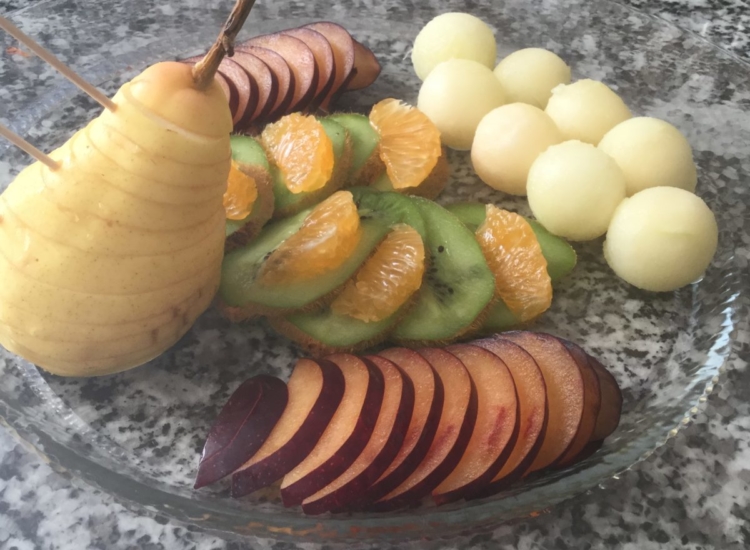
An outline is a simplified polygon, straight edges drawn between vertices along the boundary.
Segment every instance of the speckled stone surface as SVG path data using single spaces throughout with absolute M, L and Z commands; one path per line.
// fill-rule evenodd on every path
M 750 356 L 750 335 L 738 333 L 737 355 L 731 359 L 720 386 L 710 397 L 704 414 L 643 463 L 606 485 L 549 510 L 547 514 L 443 542 L 358 545 L 357 548 L 745 548 L 750 545 L 750 376 L 743 360 Z M 135 465 L 152 478 L 188 488 L 200 437 L 246 365 L 263 356 L 272 372 L 282 372 L 292 355 L 279 339 L 269 337 L 261 325 L 247 335 L 212 315 L 203 318 L 193 337 L 149 370 L 83 383 L 46 377 L 44 381 L 67 404 L 74 406 L 78 418 L 106 434 L 113 443 L 131 451 L 139 462 Z M 576 72 L 623 83 L 620 92 L 633 104 L 674 121 L 687 133 L 697 151 L 703 178 L 710 178 L 712 190 L 705 197 L 713 207 L 726 209 L 723 237 L 733 242 L 737 265 L 747 273 L 750 244 L 747 143 L 750 143 L 750 68 L 725 61 L 715 71 L 699 64 L 705 60 L 695 43 L 687 44 L 686 56 L 702 71 L 695 75 L 643 70 L 644 64 L 657 64 L 659 43 L 645 52 L 630 52 L 624 42 L 616 52 L 585 33 L 570 47 L 578 53 L 573 61 Z M 225 540 L 173 523 L 164 517 L 134 513 L 93 487 L 60 473 L 0 429 L 0 548 L 317 548 L 256 538 L 252 543 Z M 642 318 L 642 323 L 623 324 L 623 319 L 599 314 L 612 304 L 599 304 L 583 291 L 601 282 L 601 260 L 592 246 L 578 249 L 592 270 L 563 291 L 547 322 L 552 327 L 565 323 L 569 311 L 596 322 L 590 333 L 599 335 L 589 343 L 612 364 L 626 365 L 616 372 L 626 390 L 630 419 L 623 428 L 634 432 L 632 407 L 648 390 L 677 381 L 684 373 L 671 371 L 663 374 L 678 378 L 665 381 L 637 364 L 640 358 L 654 365 L 669 360 L 675 336 L 663 327 L 665 318 L 684 326 L 690 313 L 685 307 L 693 298 L 688 291 L 642 303 L 643 296 L 621 284 L 606 299 L 622 307 L 625 319 Z M 147 38 L 165 25 L 188 26 L 185 11 L 205 2 L 155 3 L 135 0 L 117 5 L 132 14 L 128 24 L 117 25 L 117 17 L 96 9 L 94 1 L 0 2 L 0 13 L 10 13 L 28 31 L 53 49 L 81 72 L 95 76 L 105 54 L 126 55 L 146 44 Z M 750 59 L 745 28 L 750 9 L 741 1 L 634 2 L 631 5 L 695 31 L 736 56 Z M 0 46 L 0 118 L 14 119 L 18 109 L 36 102 L 43 92 L 59 85 L 59 76 L 12 48 L 14 44 L 2 36 Z M 92 114 L 92 104 L 77 98 L 55 119 L 73 127 Z M 392 13 L 400 18 L 419 2 L 360 2 L 379 16 Z M 52 124 L 33 129 L 27 135 L 43 147 L 62 138 Z M 7 155 L 0 161 L 0 177 L 7 179 L 24 162 L 22 155 Z M 656 336 L 664 345 L 624 345 L 628 337 Z M 682 43 L 678 31 L 658 33 L 666 48 Z M 208 375 L 199 367 L 206 360 L 221 362 L 224 373 Z M 733 140 L 700 129 L 724 124 Z M 407 52 L 408 45 L 390 44 L 393 62 Z M 403 84 L 387 70 L 382 85 L 396 88 Z M 206 24 L 218 26 L 225 12 L 213 9 Z M 738 201 L 735 205 L 721 197 L 724 186 L 742 186 L 728 195 Z M 466 183 L 455 190 L 457 194 L 475 194 L 479 188 Z M 643 18 L 619 23 L 637 32 Z M 571 337 L 581 333 L 581 322 L 566 329 Z M 467 2 L 467 10 L 481 10 L 486 2 Z M 283 14 L 286 3 L 262 7 Z M 470 179 L 458 170 L 454 175 L 461 183 Z M 199 42 L 187 37 L 183 50 Z M 695 109 L 688 113 L 679 107 L 690 103 Z M 561 47 L 550 35 L 548 47 Z M 30 5 L 32 9 L 15 13 L 12 10 Z M 658 330 L 651 318 L 662 317 Z M 172 404 L 170 396 L 184 395 Z

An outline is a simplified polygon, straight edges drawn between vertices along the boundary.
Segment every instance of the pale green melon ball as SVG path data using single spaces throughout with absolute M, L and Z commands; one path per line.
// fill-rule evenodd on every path
M 446 146 L 460 150 L 467 150 L 471 148 L 475 132 L 479 123 L 486 114 L 504 103 L 505 95 L 499 82 L 489 68 L 475 61 L 460 59 L 454 59 L 442 63 L 434 69 L 423 83 L 418 98 L 418 108 L 429 117 L 441 132 L 441 139 Z
M 555 87 L 562 84 L 569 84 L 571 80 L 571 69 L 561 58 L 552 52 L 539 48 L 526 48 L 512 53 L 502 60 L 495 69 L 495 74 L 501 83 L 507 96 L 509 102 L 522 102 L 544 109 Z
M 482 119 L 477 129 L 471 151 L 472 162 L 477 175 L 488 185 L 500 191 L 514 195 L 525 196 L 529 169 L 540 154 L 550 146 L 562 142 L 562 137 L 558 129 L 546 113 L 537 107 L 522 103 L 514 103 L 494 109 Z
M 718 244 L 718 229 L 714 215 L 704 201 L 689 191 L 673 187 L 654 187 L 640 192 L 622 202 L 613 216 L 604 245 L 604 254 L 608 263 L 617 275 L 629 283 L 641 289 L 658 292 L 671 291 L 692 283 L 703 275 L 714 257 Z
M 605 234 L 616 209 L 625 197 L 625 177 L 613 159 L 594 146 L 580 141 L 568 141 L 549 148 L 536 159 L 529 173 L 527 188 L 530 208 L 539 222 L 554 234 L 576 241 L 582 241 L 594 239 Z
M 552 95 L 547 104 L 546 111 L 555 122 L 567 140 L 579 140 L 595 145 L 599 143 L 606 133 L 618 124 L 630 118 L 631 114 L 628 108 L 619 96 L 603 83 L 589 79 L 578 81 L 572 84 L 559 86 L 553 89 Z
M 412 54 L 412 60 L 416 74 L 421 80 L 425 80 L 435 67 L 442 62 L 452 59 L 467 59 L 475 61 L 491 69 L 494 67 L 497 54 L 496 40 L 492 29 L 480 19 L 467 13 L 452 12 L 439 15 L 429 22 L 419 33 L 414 43 Z
M 637 117 L 620 123 L 607 133 L 599 144 L 599 148 L 614 158 L 624 172 L 627 183 L 627 195 L 631 196 L 647 188 L 663 186 L 678 187 L 694 193 L 697 182 L 697 174 L 690 144 L 677 128 L 664 121 L 649 117 Z

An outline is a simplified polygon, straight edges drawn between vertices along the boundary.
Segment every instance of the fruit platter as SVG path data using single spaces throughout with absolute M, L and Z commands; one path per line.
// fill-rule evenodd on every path
M 736 251 L 747 238 L 748 193 L 730 160 L 733 143 L 747 143 L 747 127 L 733 120 L 715 121 L 707 74 L 720 65 L 731 79 L 733 61 L 692 37 L 614 4 L 572 1 L 428 6 L 362 6 L 286 5 L 242 0 L 189 8 L 187 16 L 151 32 L 143 45 L 78 75 L 6 19 L 0 27 L 76 85 L 59 86 L 0 129 L 9 142 L 0 152 L 0 419 L 58 468 L 135 506 L 217 533 L 319 541 L 426 538 L 488 528 L 500 522 L 532 515 L 597 486 L 616 486 L 616 476 L 644 459 L 696 414 L 734 352 L 737 332 L 747 329 L 747 264 Z

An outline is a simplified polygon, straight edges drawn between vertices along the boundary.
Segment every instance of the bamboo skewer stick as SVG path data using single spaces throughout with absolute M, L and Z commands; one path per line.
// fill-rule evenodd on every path
M 0 28 L 31 50 L 35 54 L 54 68 L 84 92 L 106 109 L 112 111 L 116 110 L 116 104 L 100 91 L 82 78 L 50 52 L 43 47 L 30 37 L 23 32 L 6 18 L 0 16 Z
M 13 144 L 21 149 L 32 157 L 48 166 L 53 171 L 59 168 L 59 163 L 40 150 L 24 139 L 13 132 L 1 123 L 0 124 L 0 136 L 4 137 Z

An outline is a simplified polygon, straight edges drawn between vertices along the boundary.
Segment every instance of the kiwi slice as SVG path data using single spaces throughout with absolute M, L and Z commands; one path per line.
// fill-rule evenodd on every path
M 227 240 L 225 247 L 227 251 L 243 246 L 258 234 L 261 229 L 271 218 L 274 210 L 274 196 L 268 159 L 262 147 L 258 141 L 250 136 L 235 135 L 230 138 L 233 159 L 239 166 L 240 170 L 255 180 L 258 196 L 250 214 L 242 220 L 226 220 L 226 234 Z
M 385 171 L 369 185 L 377 191 L 391 191 L 401 193 L 408 195 L 417 196 L 432 200 L 436 199 L 443 191 L 447 185 L 450 177 L 450 165 L 447 159 L 447 154 L 444 148 L 443 153 L 439 158 L 436 165 L 426 179 L 417 186 L 404 188 L 396 190 L 393 186 L 391 179 Z
M 568 275 L 575 268 L 577 261 L 577 254 L 571 245 L 563 239 L 552 234 L 536 221 L 527 219 L 539 242 L 543 254 L 548 264 L 547 269 L 553 284 Z M 484 223 L 486 212 L 485 205 L 480 203 L 467 202 L 453 204 L 445 207 L 458 217 L 473 233 Z
M 353 152 L 351 165 L 349 173 L 350 183 L 355 184 L 367 185 L 376 176 L 384 170 L 384 166 L 379 158 L 378 149 L 380 138 L 378 134 L 372 126 L 368 117 L 364 115 L 352 113 L 340 113 L 328 116 L 326 120 L 331 120 L 343 126 L 349 133 L 352 143 Z
M 426 248 L 429 252 L 430 263 L 416 303 L 403 320 L 396 325 L 393 335 L 396 339 L 409 344 L 444 342 L 453 340 L 473 329 L 482 321 L 482 314 L 494 297 L 495 284 L 493 275 L 472 232 L 466 228 L 456 216 L 434 202 L 414 196 L 413 202 L 424 219 L 427 231 Z
M 284 176 L 278 168 L 274 166 L 270 168 L 272 177 L 275 200 L 274 218 L 283 218 L 295 214 L 309 206 L 320 202 L 344 186 L 348 179 L 349 168 L 352 157 L 352 144 L 347 131 L 342 125 L 323 117 L 320 121 L 333 146 L 334 160 L 334 166 L 331 178 L 325 186 L 315 191 L 305 192 L 295 194 L 288 189 Z
M 274 328 L 299 344 L 315 355 L 323 355 L 338 351 L 355 352 L 369 347 L 385 340 L 392 329 L 414 303 L 410 300 L 391 316 L 378 322 L 366 322 L 344 315 L 336 314 L 328 307 L 316 312 L 297 313 L 278 319 L 272 319 L 271 323 Z M 416 230 L 426 240 L 427 228 L 419 211 L 411 199 L 396 193 L 377 193 L 368 188 L 350 188 L 362 219 L 380 219 L 390 227 L 399 224 L 407 224 Z
M 252 243 L 245 247 L 231 252 L 224 258 L 219 295 L 226 306 L 242 310 L 233 314 L 234 318 L 256 314 L 281 315 L 319 305 L 323 307 L 324 300 L 351 277 L 388 233 L 389 225 L 378 218 L 362 219 L 360 240 L 353 254 L 339 267 L 313 279 L 280 286 L 262 284 L 256 280 L 259 270 L 274 250 L 300 229 L 310 211 L 304 211 L 292 217 L 275 222 L 266 227 Z

